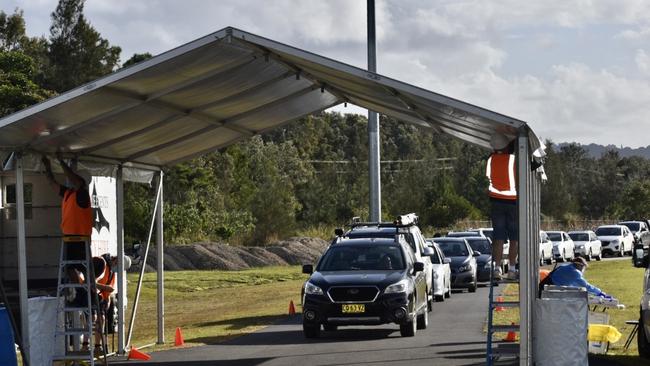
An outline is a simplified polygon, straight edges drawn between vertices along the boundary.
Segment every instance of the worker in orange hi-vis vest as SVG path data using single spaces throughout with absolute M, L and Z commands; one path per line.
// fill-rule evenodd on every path
M 496 265 L 493 277 L 498 280 L 502 278 L 501 262 L 503 254 L 503 245 L 506 240 L 510 240 L 509 251 L 509 263 L 508 278 L 513 279 L 518 278 L 516 264 L 518 252 L 517 203 L 516 174 L 516 164 L 514 152 L 514 140 L 496 132 L 491 138 L 491 145 L 494 151 L 487 161 L 486 174 L 489 180 L 488 194 L 491 202 L 491 217 L 493 228 L 493 251 L 492 255 Z
M 61 209 L 61 229 L 63 236 L 80 236 L 88 238 L 87 242 L 90 246 L 90 238 L 92 233 L 93 223 L 92 209 L 88 187 L 91 179 L 91 175 L 85 172 L 75 172 L 67 165 L 58 154 L 57 158 L 67 179 L 68 185 L 62 184 L 56 181 L 52 172 L 50 162 L 47 157 L 43 156 L 42 161 L 46 171 L 46 175 L 51 187 L 62 197 Z M 84 260 L 86 253 L 85 241 L 65 241 L 65 258 L 68 260 Z M 68 266 L 68 274 L 71 280 L 80 283 L 81 281 L 79 274 L 85 267 L 81 265 Z

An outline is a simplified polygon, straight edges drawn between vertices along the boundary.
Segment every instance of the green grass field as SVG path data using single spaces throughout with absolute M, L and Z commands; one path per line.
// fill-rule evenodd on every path
M 186 345 L 212 344 L 245 333 L 254 331 L 277 320 L 288 313 L 289 302 L 293 301 L 299 312 L 300 290 L 303 282 L 308 277 L 301 273 L 301 266 L 271 267 L 239 271 L 185 271 L 165 272 L 165 337 L 166 345 L 157 349 L 168 347 L 174 342 L 175 327 L 181 327 Z M 156 286 L 156 273 L 149 273 L 145 276 L 131 344 L 137 347 L 157 341 Z M 138 278 L 138 274 L 129 274 L 129 301 L 127 319 L 128 325 Z
M 640 300 L 643 288 L 643 269 L 632 267 L 630 259 L 621 261 L 605 261 L 599 262 L 591 261 L 585 275 L 586 279 L 592 284 L 600 288 L 605 292 L 618 298 L 621 303 L 627 306 L 622 310 L 609 310 L 610 324 L 617 328 L 623 335 L 618 342 L 610 345 L 608 357 L 620 363 L 634 365 L 639 363 L 638 353 L 636 341 L 634 341 L 626 352 L 623 346 L 633 326 L 625 324 L 625 320 L 638 320 L 640 309 Z M 509 324 L 513 322 L 518 324 L 519 318 L 517 309 L 507 308 L 503 311 L 495 313 L 495 324 Z M 504 301 L 518 300 L 518 285 L 508 285 L 504 290 L 503 295 Z M 503 338 L 506 334 L 496 334 L 495 339 Z

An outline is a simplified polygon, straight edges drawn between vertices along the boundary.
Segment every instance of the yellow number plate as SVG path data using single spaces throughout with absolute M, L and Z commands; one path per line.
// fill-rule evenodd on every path
M 365 305 L 363 304 L 343 304 L 342 307 L 342 313 L 364 313 L 365 311 Z

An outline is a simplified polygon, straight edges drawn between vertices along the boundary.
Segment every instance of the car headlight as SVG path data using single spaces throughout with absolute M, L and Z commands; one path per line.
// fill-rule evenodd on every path
M 388 286 L 385 290 L 384 293 L 388 294 L 393 293 L 400 293 L 409 292 L 410 288 L 410 283 L 408 280 L 404 279 L 398 282 Z
M 491 266 L 490 262 L 486 262 L 484 265 L 485 270 L 486 269 L 490 269 L 491 267 Z
M 612 244 L 616 245 L 620 243 L 620 240 L 619 239 L 615 239 L 611 241 L 611 245 Z
M 458 270 L 460 272 L 464 272 L 469 271 L 471 270 L 471 266 L 470 264 L 466 264 L 468 265 L 460 266 Z
M 312 284 L 311 282 L 307 282 L 305 288 L 305 292 L 306 294 L 315 295 L 323 295 L 323 292 L 321 288 Z
M 584 248 L 584 245 L 576 245 L 576 248 L 580 249 Z

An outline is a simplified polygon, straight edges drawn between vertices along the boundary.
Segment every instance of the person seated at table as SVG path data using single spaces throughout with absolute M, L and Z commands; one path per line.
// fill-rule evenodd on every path
M 559 266 L 549 273 L 547 277 L 540 283 L 540 287 L 542 290 L 544 285 L 570 286 L 575 287 L 583 287 L 590 293 L 596 296 L 602 297 L 606 299 L 613 299 L 613 297 L 605 293 L 597 287 L 592 285 L 584 278 L 583 274 L 588 266 L 586 260 L 581 257 L 576 257 L 569 265 Z

